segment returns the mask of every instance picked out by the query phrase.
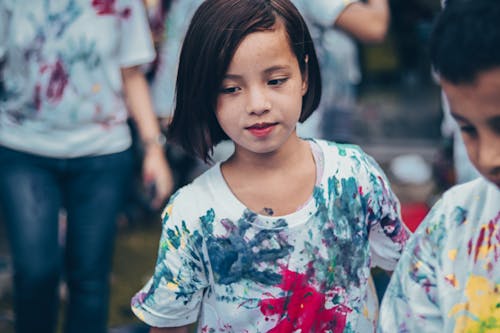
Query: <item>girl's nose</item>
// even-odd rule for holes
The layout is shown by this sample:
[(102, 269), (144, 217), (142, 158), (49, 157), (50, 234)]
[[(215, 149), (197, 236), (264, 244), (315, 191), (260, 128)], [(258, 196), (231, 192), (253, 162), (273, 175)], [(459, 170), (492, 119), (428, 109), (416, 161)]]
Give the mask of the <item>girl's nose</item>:
[(266, 95), (265, 89), (258, 87), (253, 87), (248, 90), (248, 97), (246, 109), (247, 113), (260, 115), (270, 110), (271, 108), (271, 104), (267, 94)]

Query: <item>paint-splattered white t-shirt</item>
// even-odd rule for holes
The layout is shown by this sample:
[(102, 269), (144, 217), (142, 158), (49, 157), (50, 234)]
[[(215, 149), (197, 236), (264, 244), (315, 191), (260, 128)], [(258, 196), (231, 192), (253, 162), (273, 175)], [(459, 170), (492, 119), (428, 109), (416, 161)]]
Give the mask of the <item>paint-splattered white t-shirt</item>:
[(4, 62), (0, 72), (0, 145), (18, 150), (51, 157), (74, 157), (119, 152), (129, 147), (131, 143), (129, 129), (126, 123), (128, 115), (123, 96), (121, 68), (143, 64), (154, 60), (154, 52), (145, 11), (141, 0), (94, 1), (88, 0), (1, 0), (0, 5), (0, 59)]
[(451, 188), (436, 204), (410, 240), (393, 276), (384, 297), (380, 315), (380, 332), (424, 332), (453, 333), (500, 332), (500, 189), (480, 176), (477, 180)]
[(377, 266), (392, 271), (410, 234), (400, 220), (399, 205), (380, 169), (372, 159), (355, 146), (338, 145), (322, 141), (312, 141), (319, 151), (323, 171), (314, 189), (311, 200), (294, 213), (285, 216), (273, 217), (256, 214), (245, 207), (234, 195), (224, 180), (218, 164), (174, 195), (164, 211), (162, 233), (154, 276), (132, 300), (132, 308), (136, 315), (150, 325), (157, 327), (183, 326), (198, 320), (198, 332), (373, 332), (376, 314), (368, 307), (370, 266)]

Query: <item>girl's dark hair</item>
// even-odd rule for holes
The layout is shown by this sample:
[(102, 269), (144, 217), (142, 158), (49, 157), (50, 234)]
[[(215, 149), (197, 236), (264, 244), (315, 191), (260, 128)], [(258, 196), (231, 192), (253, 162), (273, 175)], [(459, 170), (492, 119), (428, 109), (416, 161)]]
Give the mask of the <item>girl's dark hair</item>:
[(299, 121), (304, 122), (318, 106), (321, 94), (321, 81), (318, 62), (311, 37), (303, 18), (293, 4), (288, 0), (205, 0), (195, 12), (184, 40), (180, 56), (176, 88), (176, 103), (172, 122), (167, 133), (169, 141), (179, 144), (190, 154), (198, 156), (206, 162), (210, 161), (213, 148), (217, 143), (228, 138), (219, 125), (216, 118), (215, 109), (221, 83), (236, 50), (244, 38), (253, 32), (273, 29), (278, 19), (282, 22), (292, 49), (298, 61), (300, 69), (308, 83), (308, 90), (303, 99), (302, 111)]
[(500, 67), (500, 0), (448, 0), (443, 11), (439, 14), (435, 22), (430, 41), (430, 58), (434, 69), (440, 77), (454, 84), (465, 84), (474, 82), (478, 74), (491, 69)]

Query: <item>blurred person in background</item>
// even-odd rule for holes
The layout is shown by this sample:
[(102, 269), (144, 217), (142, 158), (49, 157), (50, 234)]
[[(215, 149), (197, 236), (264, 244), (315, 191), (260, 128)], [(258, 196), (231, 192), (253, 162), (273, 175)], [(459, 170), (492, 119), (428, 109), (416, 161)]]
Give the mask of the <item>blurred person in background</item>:
[[(154, 108), (161, 121), (162, 128), (166, 130), (172, 116), (174, 107), (176, 83), (180, 49), (190, 22), (190, 20), (196, 10), (203, 0), (169, 0), (162, 2), (164, 15), (152, 15), (150, 21), (152, 27), (158, 26), (159, 17), (163, 17), (163, 30), (156, 29), (158, 53), (154, 75), (152, 75), (151, 84), (151, 90)], [(167, 153), (174, 177), (176, 190), (190, 182), (197, 175), (207, 168), (202, 161), (185, 153), (182, 149), (175, 145), (167, 145)], [(154, 0), (145, 0), (150, 1), (154, 2)]]
[[(144, 148), (143, 181), (151, 188), (153, 205), (160, 208), (172, 189), (172, 177), (163, 152), (164, 139), (152, 108), (147, 83), (139, 66), (155, 59), (145, 11), (141, 0), (105, 1), (62, 0), (52, 1), (2, 0), (0, 4), (0, 75), (2, 83), (0, 106), (0, 203), (4, 214), (14, 266), (14, 304), (16, 333), (54, 332), (57, 326), (59, 301), (58, 287), (63, 273), (68, 287), (68, 296), (65, 314), (65, 332), (106, 333), (109, 296), (109, 281), (117, 217), (128, 189), (132, 168), (131, 139), (127, 120), (130, 114), (136, 124)], [(63, 206), (67, 213), (64, 249), (60, 243), (58, 215)]]
[(157, 115), (165, 120), (167, 125), (172, 116), (174, 107), (175, 88), (180, 51), (181, 46), (192, 16), (203, 0), (170, 0), (168, 6), (165, 10), (163, 30), (161, 37), (158, 41), (159, 47), (158, 61), (157, 66), (152, 82), (151, 90), (153, 101)]
[(292, 0), (304, 16), (312, 34), (321, 68), (323, 90), (321, 102), (317, 112), (310, 117), (305, 123), (298, 126), (298, 134), (303, 137), (318, 137), (342, 143), (351, 142), (353, 138), (351, 132), (351, 121), (356, 105), (356, 86), (360, 83), (361, 79), (357, 46), (356, 42), (371, 43), (381, 42), (385, 37), (389, 24), (389, 8), (387, 0), (369, 0), (365, 1), (353, 0)]

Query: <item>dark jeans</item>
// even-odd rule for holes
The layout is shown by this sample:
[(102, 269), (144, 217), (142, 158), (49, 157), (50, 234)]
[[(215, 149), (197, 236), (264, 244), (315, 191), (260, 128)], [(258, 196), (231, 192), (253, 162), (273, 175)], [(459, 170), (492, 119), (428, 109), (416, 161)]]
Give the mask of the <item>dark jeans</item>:
[[(0, 147), (0, 204), (3, 210), (13, 259), (14, 275), (14, 306), (16, 317), (16, 333), (55, 332), (59, 305), (58, 287), (63, 272), (68, 288), (68, 299), (65, 315), (65, 332), (103, 333), (107, 331), (107, 324), (109, 293), (109, 281), (116, 226), (116, 219), (126, 194), (132, 168), (132, 155), (130, 150), (108, 155), (67, 159), (49, 158), (23, 153)], [(61, 206), (67, 211), (67, 223), (64, 248), (59, 240), (58, 229), (58, 216)]]

